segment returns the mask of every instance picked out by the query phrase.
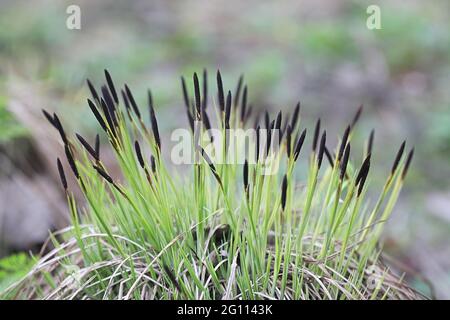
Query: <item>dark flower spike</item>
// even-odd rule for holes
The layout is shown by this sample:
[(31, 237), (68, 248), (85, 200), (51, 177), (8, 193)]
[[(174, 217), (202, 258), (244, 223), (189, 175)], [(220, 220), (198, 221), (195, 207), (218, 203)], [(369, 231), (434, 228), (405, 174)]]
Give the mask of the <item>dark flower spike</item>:
[(202, 103), (202, 108), (204, 111), (207, 107), (207, 97), (208, 93), (207, 80), (207, 71), (205, 68), (203, 71), (203, 82)]
[(405, 140), (400, 147), (400, 148), (397, 154), (392, 167), (391, 171), (391, 175), (393, 175), (395, 172), (398, 166), (404, 151), (406, 142)]
[(414, 148), (412, 148), (408, 154), (404, 168), (402, 172), (401, 178), (403, 181), (407, 173), (414, 154)]
[(340, 168), (340, 180), (342, 181), (344, 178), (346, 173), (347, 165), (349, 160), (350, 150), (350, 143), (348, 143), (345, 149), (343, 157)]
[(256, 129), (256, 163), (258, 163), (260, 154), (260, 141), (261, 129), (259, 125), (258, 125)]
[(99, 160), (96, 152), (89, 144), (80, 134), (76, 133), (76, 136), (77, 138), (86, 150), (94, 159), (98, 161)]
[(197, 118), (201, 117), (201, 104), (200, 87), (198, 77), (196, 73), (194, 73), (193, 78), (194, 87), (195, 99), (195, 106), (197, 114)]
[(65, 148), (65, 153), (69, 164), (74, 174), (77, 179), (79, 178), (79, 173), (76, 166), (74, 159), (69, 148), (67, 144), (63, 147)]
[(126, 94), (124, 90), (121, 90), (122, 99), (123, 99), (125, 107), (128, 113), (131, 109), (131, 108)]
[(57, 158), (57, 166), (61, 182), (64, 189), (66, 192), (68, 187), (66, 178), (63, 167), (59, 158)]
[(178, 283), (174, 274), (166, 265), (163, 265), (163, 268), (165, 272), (169, 278), (172, 283), (179, 292), (182, 292), (179, 283)]
[(92, 98), (96, 101), (100, 101), (99, 98), (98, 94), (95, 88), (92, 84), (90, 80), (89, 79), (85, 80), (87, 81), (88, 87), (91, 93)]
[(291, 121), (291, 126), (292, 130), (295, 130), (296, 126), (297, 125), (299, 116), (300, 108), (301, 107), (300, 102), (298, 102), (295, 108)]
[(201, 154), (202, 156), (208, 164), (210, 168), (211, 171), (221, 187), (223, 189), (222, 181), (221, 180), (213, 163), (210, 158), (202, 147), (198, 147), (201, 149)]
[(136, 154), (139, 164), (143, 170), (145, 167), (145, 163), (142, 154), (140, 146), (137, 140), (135, 142), (135, 150)]
[(266, 109), (265, 114), (265, 128), (268, 129), (269, 129), (270, 121), (270, 117), (268, 112)]
[(241, 76), (239, 77), (235, 92), (234, 101), (233, 103), (235, 108), (236, 106), (237, 108), (240, 97), (240, 94), (243, 82), (243, 75), (239, 75)]
[(362, 179), (362, 178), (366, 173), (366, 172), (370, 166), (370, 164), (371, 154), (368, 154), (368, 155), (363, 162), (356, 178), (355, 182), (355, 186), (359, 184)]
[(297, 161), (299, 155), (304, 142), (307, 130), (305, 129), (304, 129), (301, 134), (296, 144), (296, 146), (294, 152), (294, 161)]
[(248, 90), (246, 84), (244, 87), (242, 99), (241, 105), (241, 109), (240, 118), (241, 122), (244, 122), (245, 117), (246, 113), (247, 103), (247, 96)]
[(118, 104), (119, 102), (118, 96), (112, 79), (110, 73), (105, 69), (104, 71), (106, 80), (109, 88), (109, 90), (113, 98), (115, 103)]
[(282, 183), (282, 187), (281, 200), (282, 209), (284, 212), (286, 205), (287, 191), (287, 187), (288, 183), (287, 180), (287, 176), (285, 173)]
[(286, 131), (286, 146), (287, 156), (290, 160), (292, 152), (291, 151), (291, 140), (292, 130), (290, 125), (288, 125)]
[(373, 128), (372, 130), (369, 137), (367, 147), (367, 154), (371, 154), (372, 153), (374, 138), (375, 131)]
[(244, 164), (243, 171), (243, 177), (244, 189), (246, 192), (248, 191), (249, 181), (248, 162), (246, 159)]
[(106, 86), (102, 86), (101, 90), (102, 92), (103, 100), (105, 103), (108, 109), (109, 114), (113, 124), (116, 128), (118, 126), (118, 122), (116, 116), (116, 106), (115, 106), (108, 89)]
[(186, 84), (184, 77), (182, 75), (181, 79), (183, 95), (183, 97), (186, 109), (187, 109), (188, 113), (190, 113), (190, 104), (189, 100), (190, 100)]
[(226, 102), (225, 115), (225, 125), (226, 129), (229, 129), (230, 127), (229, 123), (231, 114), (231, 110), (232, 96), (231, 91), (228, 91)]
[(317, 148), (318, 138), (319, 140), (320, 129), (321, 123), (321, 119), (319, 118), (316, 123), (315, 128), (312, 147), (313, 152), (316, 152)]
[(111, 184), (114, 184), (114, 182), (113, 180), (103, 169), (96, 165), (93, 165), (94, 169), (108, 182)]
[(152, 97), (151, 92), (152, 91), (148, 90), (148, 99), (150, 115), (150, 119), (152, 128), (153, 136), (154, 134), (155, 141), (157, 145), (159, 150), (161, 150), (161, 143), (158, 126), (157, 121), (155, 114)]
[(131, 92), (127, 84), (125, 84), (125, 91), (127, 95), (129, 101), (132, 107), (134, 112), (139, 119), (141, 119), (141, 115), (139, 109)]
[(358, 189), (357, 196), (359, 197), (362, 192), (366, 179), (367, 178), (370, 167), (370, 160), (365, 167), (359, 183), (359, 187)]
[(321, 138), (318, 155), (318, 168), (320, 168), (322, 163), (323, 157), (325, 151), (326, 139), (326, 131), (324, 131)]
[(351, 128), (352, 130), (358, 121), (360, 117), (363, 110), (363, 105), (361, 104), (358, 108), (354, 117), (351, 124)]
[(104, 114), (107, 122), (111, 131), (115, 137), (115, 134), (116, 136), (114, 127), (115, 129), (114, 123), (112, 119), (108, 108), (102, 97), (100, 103)]
[(95, 151), (96, 157), (95, 157), (98, 161), (100, 158), (100, 141), (99, 134), (96, 134), (95, 145)]
[(275, 126), (275, 120), (272, 120), (272, 121), (268, 129), (267, 130), (266, 148), (266, 157), (269, 154), (271, 146), (272, 140), (272, 130), (274, 130)]
[(218, 100), (219, 106), (221, 111), (224, 112), (225, 106), (224, 94), (222, 78), (219, 69), (217, 72), (217, 77), (216, 75), (218, 94)]
[(340, 143), (340, 148), (338, 154), (338, 161), (341, 161), (344, 151), (346, 147), (349, 135), (351, 128), (352, 127), (348, 126), (347, 127), (342, 138), (341, 145)]
[(55, 126), (60, 134), (61, 138), (66, 146), (68, 143), (67, 137), (60, 121), (56, 113), (53, 113), (53, 117), (55, 125)]
[(102, 128), (106, 133), (107, 131), (107, 127), (105, 122), (98, 110), (94, 103), (89, 99), (87, 99), (88, 103), (89, 106), (92, 112)]
[(248, 123), (247, 122), (251, 116), (253, 111), (253, 105), (249, 105), (247, 109), (246, 115), (245, 115), (243, 123), (246, 124), (244, 123)]
[[(205, 109), (202, 109), (202, 120), (206, 130), (211, 130), (211, 126), (209, 118), (207, 113)], [(213, 136), (211, 133), (211, 141), (213, 141)]]
[(151, 168), (153, 173), (155, 174), (156, 172), (156, 163), (155, 158), (152, 154), (150, 158), (151, 164)]
[(324, 151), (328, 161), (329, 162), (331, 167), (335, 166), (334, 165), (334, 161), (333, 157), (330, 152), (328, 148), (327, 149), (326, 145)]
[(42, 109), (42, 111), (45, 117), (51, 125), (57, 129), (58, 131), (58, 127), (52, 115), (51, 115), (44, 109)]

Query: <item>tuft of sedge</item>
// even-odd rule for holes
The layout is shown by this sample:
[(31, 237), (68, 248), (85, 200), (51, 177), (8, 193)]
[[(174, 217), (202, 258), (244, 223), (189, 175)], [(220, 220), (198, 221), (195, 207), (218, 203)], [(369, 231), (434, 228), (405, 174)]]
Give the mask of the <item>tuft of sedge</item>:
[(66, 192), (68, 187), (66, 178), (63, 167), (59, 158), (57, 158), (57, 166), (61, 182), (64, 189)]

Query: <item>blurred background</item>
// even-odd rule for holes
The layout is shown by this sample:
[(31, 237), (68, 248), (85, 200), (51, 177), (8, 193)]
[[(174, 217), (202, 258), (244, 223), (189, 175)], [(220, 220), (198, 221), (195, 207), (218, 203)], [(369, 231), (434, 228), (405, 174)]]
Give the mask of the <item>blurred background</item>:
[[(97, 85), (103, 82), (103, 68), (110, 71), (118, 86), (127, 82), (143, 105), (148, 86), (152, 88), (162, 132), (166, 135), (185, 121), (179, 76), (183, 75), (189, 79), (194, 71), (209, 70), (210, 87), (214, 88), (215, 71), (220, 67), (226, 89), (234, 89), (239, 76), (242, 72), (249, 87), (249, 100), (257, 108), (273, 110), (281, 107), (288, 112), (301, 100), (303, 123), (310, 129), (319, 116), (325, 124), (333, 147), (360, 104), (364, 104), (364, 111), (355, 136), (356, 144), (361, 147), (373, 127), (376, 131), (373, 157), (372, 190), (375, 197), (388, 173), (397, 149), (404, 139), (416, 150), (413, 166), (385, 234), (385, 251), (408, 271), (408, 281), (419, 289), (440, 298), (450, 298), (450, 2), (440, 0), (340, 1), (309, 0), (293, 1), (227, 0), (143, 1), (36, 0), (32, 1), (0, 0), (0, 258), (0, 290), (29, 269), (31, 263), (24, 252), (37, 252), (50, 231), (63, 227), (67, 221), (67, 210), (56, 172), (56, 157), (62, 153), (57, 134), (42, 116), (41, 108), (57, 112), (68, 133), (80, 132), (92, 140), (98, 129), (86, 103), (89, 93), (84, 81), (89, 78)], [(66, 8), (73, 3), (81, 8), (81, 30), (68, 30)], [(381, 30), (368, 30), (366, 8), (372, 3), (381, 8)]]

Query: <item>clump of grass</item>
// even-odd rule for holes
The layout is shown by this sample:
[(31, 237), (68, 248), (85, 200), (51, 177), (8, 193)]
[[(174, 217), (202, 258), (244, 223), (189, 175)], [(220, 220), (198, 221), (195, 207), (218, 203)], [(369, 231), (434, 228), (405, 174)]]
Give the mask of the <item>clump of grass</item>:
[[(269, 113), (252, 117), (253, 108), (248, 104), (248, 90), (241, 76), (233, 93), (225, 90), (221, 75), (217, 72), (217, 98), (208, 100), (207, 74), (204, 70), (202, 81), (193, 74), (194, 96), (190, 96), (186, 80), (181, 78), (186, 113), (191, 131), (200, 123), (200, 137), (216, 123), (222, 133), (223, 158), (231, 153), (227, 129), (254, 127), (256, 134), (248, 147), (255, 151), (255, 162), (248, 157), (243, 164), (213, 162), (205, 147), (205, 141), (194, 135), (191, 143), (202, 161), (192, 164), (192, 174), (181, 177), (174, 173), (162, 156), (164, 146), (161, 141), (152, 96), (148, 91), (148, 122), (127, 84), (118, 93), (111, 77), (106, 70), (106, 85), (101, 87), (100, 94), (92, 83), (87, 81), (93, 98), (87, 101), (115, 154), (121, 173), (121, 178), (112, 175), (102, 160), (98, 134), (93, 145), (80, 135), (73, 139), (67, 135), (57, 115), (44, 112), (45, 116), (60, 134), (69, 166), (86, 200), (85, 205), (77, 202), (68, 186), (61, 160), (56, 161), (72, 218), (71, 226), (52, 235), (54, 248), (40, 259), (27, 276), (4, 292), (6, 298), (80, 299), (396, 299), (423, 298), (381, 262), (378, 244), (384, 223), (389, 217), (403, 185), (413, 154), (412, 150), (404, 158), (405, 142), (401, 145), (377, 202), (370, 208), (366, 199), (374, 134), (370, 133), (361, 164), (354, 164), (350, 159), (356, 148), (350, 146), (355, 127), (362, 110), (361, 106), (333, 152), (327, 147), (327, 136), (319, 118), (313, 131), (311, 152), (306, 151), (307, 130), (303, 128), (300, 103), (296, 105), (291, 118), (280, 111), (273, 120)], [(264, 175), (268, 156), (274, 159), (269, 166), (280, 166), (279, 174)], [(299, 163), (301, 158), (307, 159), (306, 167)], [(306, 178), (300, 178), (299, 171), (306, 174)]]

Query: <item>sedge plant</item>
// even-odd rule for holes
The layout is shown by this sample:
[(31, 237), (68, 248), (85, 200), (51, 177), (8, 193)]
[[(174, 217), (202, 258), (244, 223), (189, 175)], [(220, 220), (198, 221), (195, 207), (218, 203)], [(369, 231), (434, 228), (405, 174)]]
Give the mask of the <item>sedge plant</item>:
[[(40, 258), (27, 275), (2, 293), (2, 297), (36, 299), (413, 299), (424, 297), (404, 283), (403, 278), (390, 270), (381, 260), (380, 235), (398, 197), (413, 156), (413, 150), (406, 154), (405, 143), (401, 145), (380, 195), (374, 206), (370, 206), (367, 195), (374, 131), (370, 135), (363, 152), (363, 160), (360, 164), (350, 161), (355, 150), (351, 144), (355, 127), (362, 110), (361, 106), (334, 150), (327, 147), (327, 134), (318, 119), (313, 134), (306, 134), (298, 102), (290, 117), (280, 112), (272, 119), (268, 112), (259, 117), (248, 103), (248, 90), (241, 76), (234, 91), (225, 92), (221, 74), (217, 72), (217, 95), (209, 101), (206, 70), (200, 80), (196, 73), (193, 77), (193, 97), (185, 78), (181, 78), (183, 97), (191, 135), (190, 146), (194, 152), (190, 171), (182, 173), (164, 157), (165, 152), (160, 135), (152, 95), (148, 91), (148, 113), (139, 107), (128, 85), (118, 91), (109, 73), (105, 70), (106, 82), (99, 91), (87, 80), (92, 97), (86, 102), (103, 131), (102, 135), (113, 152), (121, 174), (111, 173), (101, 157), (99, 134), (92, 143), (77, 133), (73, 138), (66, 133), (58, 116), (44, 111), (44, 115), (60, 134), (66, 159), (57, 159), (57, 166), (71, 215), (71, 225), (51, 235), (52, 248)], [(245, 142), (232, 144), (232, 129), (252, 129), (254, 134)], [(69, 174), (74, 176), (85, 200), (76, 199), (65, 178)], [(214, 157), (207, 145), (218, 142)], [(70, 172), (65, 172), (62, 162), (67, 162)], [(305, 143), (310, 135), (312, 139), (312, 148)], [(220, 135), (210, 134), (214, 125)]]

